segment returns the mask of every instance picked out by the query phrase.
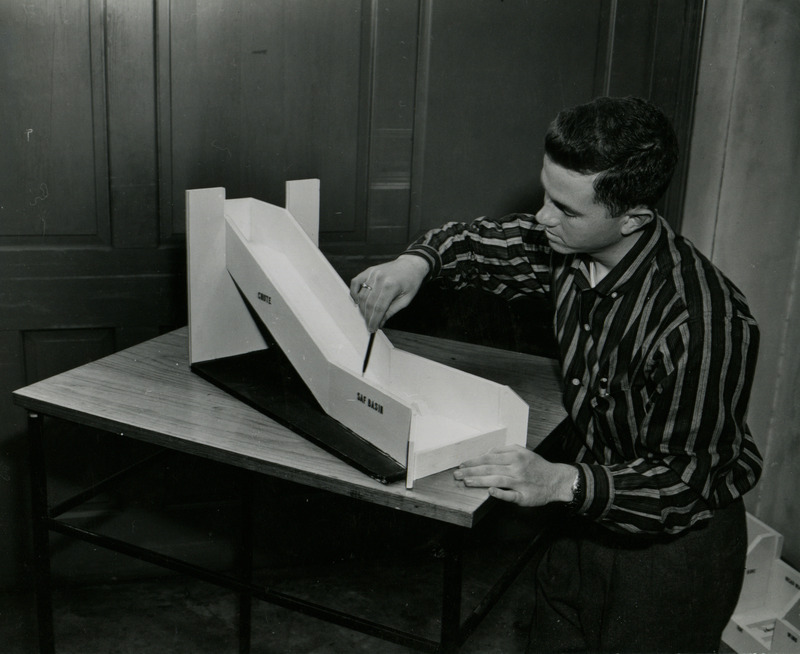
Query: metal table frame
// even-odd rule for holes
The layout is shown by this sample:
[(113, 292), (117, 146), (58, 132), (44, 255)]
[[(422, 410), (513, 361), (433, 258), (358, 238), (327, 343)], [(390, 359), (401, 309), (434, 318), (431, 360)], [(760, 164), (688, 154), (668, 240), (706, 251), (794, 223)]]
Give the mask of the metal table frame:
[(138, 471), (161, 455), (156, 455), (128, 467), (54, 506), (49, 506), (44, 441), (44, 415), (30, 412), (28, 421), (30, 456), (31, 498), (34, 557), (34, 581), (38, 625), (39, 651), (43, 654), (55, 652), (49, 535), (53, 531), (113, 551), (237, 592), (239, 596), (239, 651), (243, 654), (250, 652), (251, 604), (253, 599), (264, 601), (424, 652), (456, 652), (496, 603), (529, 561), (544, 550), (544, 537), (541, 533), (536, 536), (470, 613), (462, 619), (461, 611), (463, 542), (469, 529), (448, 524), (444, 532), (440, 639), (436, 641), (299, 598), (252, 582), (252, 485), (254, 472), (243, 470), (238, 575), (224, 574), (111, 537), (70, 524), (59, 517)]

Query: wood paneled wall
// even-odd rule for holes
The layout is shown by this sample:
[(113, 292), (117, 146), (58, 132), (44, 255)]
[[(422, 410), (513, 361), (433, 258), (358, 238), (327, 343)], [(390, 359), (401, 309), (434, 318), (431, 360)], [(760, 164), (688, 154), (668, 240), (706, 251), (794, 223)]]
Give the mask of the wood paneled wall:
[[(6, 586), (26, 577), (23, 566), (28, 535), (26, 450), (24, 440), (25, 414), (11, 404), (11, 390), (152, 336), (186, 321), (182, 244), (159, 237), (157, 203), (153, 2), (45, 1), (0, 4), (0, 126), (0, 347), (0, 440), (3, 473), (0, 477), (0, 583)], [(67, 452), (56, 445), (52, 456), (59, 459)]]
[[(185, 323), (184, 190), (224, 185), (229, 197), (253, 196), (282, 205), (285, 179), (321, 178), (321, 245), (345, 279), (370, 262), (393, 255), (419, 231), (447, 219), (537, 209), (542, 136), (548, 122), (561, 107), (604, 94), (635, 94), (652, 98), (674, 117), (679, 133), (687, 137), (702, 9), (700, 0), (601, 0), (576, 4), (550, 0), (156, 0), (31, 0), (0, 3), (0, 369), (0, 548), (0, 586), (23, 580), (27, 536), (24, 413), (11, 404), (11, 390)], [(53, 458), (71, 461), (72, 440), (55, 440)], [(668, 199), (664, 209), (675, 224), (680, 222), (679, 204)]]

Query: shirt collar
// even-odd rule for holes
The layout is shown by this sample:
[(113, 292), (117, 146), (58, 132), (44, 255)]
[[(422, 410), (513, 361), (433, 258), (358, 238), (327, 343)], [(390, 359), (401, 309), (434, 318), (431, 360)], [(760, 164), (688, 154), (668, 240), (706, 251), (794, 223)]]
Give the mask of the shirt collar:
[[(593, 289), (600, 295), (618, 294), (624, 292), (624, 287), (632, 280), (639, 277), (642, 271), (646, 270), (656, 253), (660, 242), (668, 238), (670, 228), (661, 216), (657, 215), (642, 230), (641, 236), (624, 256)], [(574, 257), (571, 266), (576, 284), (581, 291), (590, 288), (588, 267), (589, 259), (588, 255), (581, 254)]]

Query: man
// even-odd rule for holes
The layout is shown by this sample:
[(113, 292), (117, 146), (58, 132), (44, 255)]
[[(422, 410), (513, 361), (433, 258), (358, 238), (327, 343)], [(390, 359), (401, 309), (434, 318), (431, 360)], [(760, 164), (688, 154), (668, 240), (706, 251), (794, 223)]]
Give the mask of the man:
[(717, 651), (722, 631), (735, 606), (743, 578), (747, 541), (742, 495), (757, 483), (763, 462), (745, 423), (759, 333), (741, 292), (656, 213), (655, 205), (669, 184), (677, 157), (677, 141), (667, 118), (651, 104), (637, 98), (600, 98), (560, 113), (547, 130), (541, 177), (545, 203), (535, 216), (516, 214), (498, 221), (479, 219), (469, 224), (449, 223), (426, 234), (394, 261), (367, 269), (352, 280), (351, 291), (372, 331), (409, 303), (425, 280), (442, 277), (459, 287), (472, 284), (508, 299), (537, 293), (553, 300), (567, 417), (535, 452), (517, 447), (498, 449), (462, 464), (453, 474), (466, 485), (487, 487), (491, 496), (528, 507), (561, 502), (566, 508), (553, 542), (539, 567), (529, 651)]

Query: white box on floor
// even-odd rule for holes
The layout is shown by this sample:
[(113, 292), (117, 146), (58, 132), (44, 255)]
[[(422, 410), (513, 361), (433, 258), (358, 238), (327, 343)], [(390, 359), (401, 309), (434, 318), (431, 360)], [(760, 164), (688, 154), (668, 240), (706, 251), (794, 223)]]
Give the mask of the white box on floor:
[(800, 651), (800, 647), (791, 638), (797, 638), (799, 631), (784, 618), (795, 615), (800, 607), (800, 573), (781, 560), (776, 558), (770, 565), (769, 584), (755, 607), (748, 597), (748, 609), (737, 608), (724, 631), (722, 640), (737, 652), (785, 652)]
[(800, 630), (795, 625), (791, 624), (784, 619), (778, 619), (776, 622), (772, 644), (772, 651), (777, 652), (800, 652)]
[(743, 586), (736, 609), (737, 613), (758, 608), (763, 602), (770, 584), (770, 578), (773, 572), (773, 562), (781, 557), (784, 536), (754, 516), (748, 513), (747, 518), (748, 547)]

